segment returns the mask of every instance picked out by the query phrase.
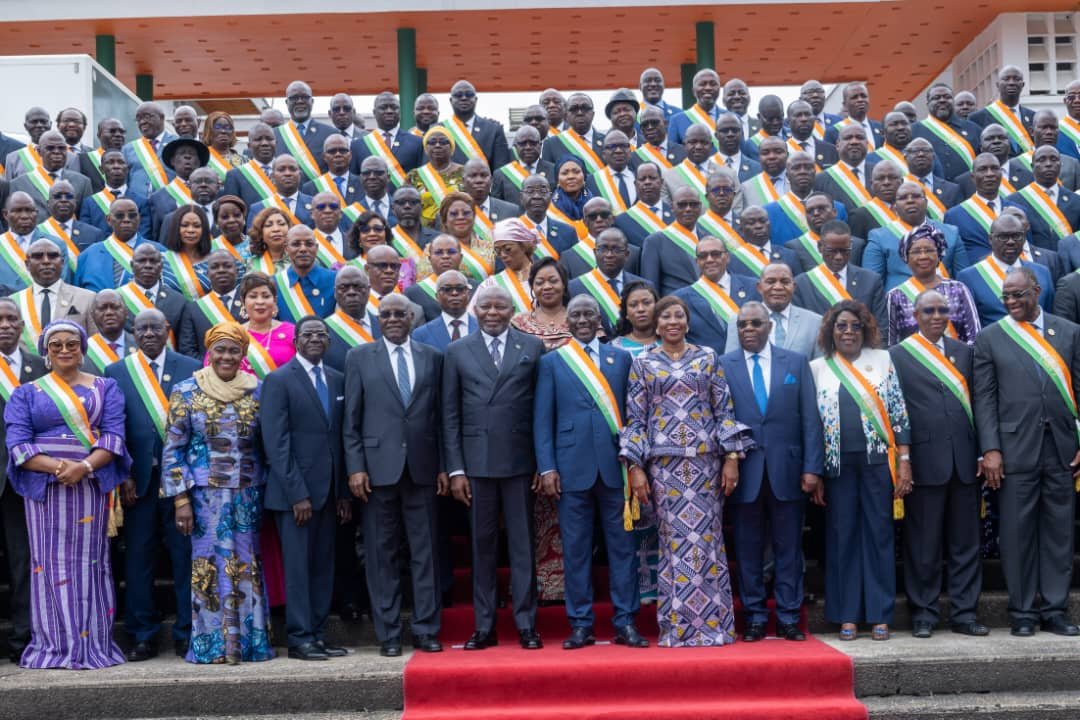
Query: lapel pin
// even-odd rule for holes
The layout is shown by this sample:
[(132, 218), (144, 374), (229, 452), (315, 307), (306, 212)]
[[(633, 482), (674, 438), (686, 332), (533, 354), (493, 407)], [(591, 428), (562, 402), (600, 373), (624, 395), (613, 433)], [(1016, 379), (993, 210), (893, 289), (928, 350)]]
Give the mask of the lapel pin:
[(312, 207), (311, 203), (306, 203), (304, 208), (310, 211)]
[(78, 235), (80, 234), (80, 230), (76, 228), (72, 230), (74, 235)]
[(873, 366), (869, 364), (863, 367), (866, 372), (872, 372), (873, 370)]
[(31, 366), (28, 365), (23, 368), (24, 372), (28, 373), (32, 371), (32, 370)]
[(515, 349), (521, 350), (521, 345), (517, 343), (515, 343)]
[(955, 364), (956, 362), (955, 356), (949, 356), (949, 358), (948, 358), (950, 362), (951, 363)]
[(355, 189), (352, 187), (348, 187), (348, 192), (351, 193), (355, 192)]
[(162, 379), (165, 383), (171, 381), (171, 375), (167, 374), (163, 374)]
[(316, 288), (312, 290), (312, 294), (315, 296), (317, 296), (321, 293), (320, 292), (318, 288)]
[(609, 356), (609, 357), (606, 358), (606, 362), (610, 365), (615, 363), (614, 362), (613, 358)]
[(745, 298), (746, 294), (745, 291), (741, 290), (738, 293), (738, 297), (743, 298)]
[(398, 147), (400, 144), (400, 142), (395, 140), (392, 145), (392, 147)]
[(65, 300), (61, 300), (61, 306), (65, 306), (69, 305), (69, 301)]
[(1049, 328), (1046, 333), (1050, 336), (1054, 336), (1056, 334), (1054, 329), (1053, 328)]
[(854, 287), (857, 283), (856, 284), (856, 280), (853, 279), (850, 281), (850, 285)]

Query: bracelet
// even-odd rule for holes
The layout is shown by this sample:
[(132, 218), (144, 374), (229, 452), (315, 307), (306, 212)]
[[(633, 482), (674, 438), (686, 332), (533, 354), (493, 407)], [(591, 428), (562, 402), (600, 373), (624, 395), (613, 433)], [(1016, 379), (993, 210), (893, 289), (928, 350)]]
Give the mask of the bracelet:
[(725, 459), (732, 460), (739, 460), (740, 456), (738, 452), (730, 452), (725, 455)]
[(62, 460), (60, 460), (53, 474), (57, 477), (61, 474), (66, 463)]
[(95, 471), (95, 469), (92, 465), (87, 459), (82, 459), (81, 464), (87, 469), (88, 473), (92, 475)]
[(902, 461), (910, 461), (910, 454), (903, 454), (899, 455), (899, 460)]
[(174, 509), (179, 509), (191, 504), (191, 500), (186, 496), (179, 496), (174, 499)]

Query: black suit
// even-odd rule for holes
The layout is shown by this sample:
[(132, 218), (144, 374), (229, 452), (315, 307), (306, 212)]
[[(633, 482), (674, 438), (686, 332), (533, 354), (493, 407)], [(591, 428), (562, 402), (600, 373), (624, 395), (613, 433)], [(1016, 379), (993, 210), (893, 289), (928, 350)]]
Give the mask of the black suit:
[[(493, 173), (493, 178), (491, 192), (491, 196), (521, 206), (521, 195), (520, 190), (506, 174), (496, 169)], [(554, 165), (546, 160), (538, 159), (534, 168), (534, 174), (539, 174), (547, 179), (552, 190), (555, 188), (555, 178)]]
[[(908, 351), (914, 341), (910, 340), (889, 350), (901, 383), (911, 428), (910, 454), (914, 485), (911, 493), (905, 498), (904, 567), (905, 588), (914, 621), (937, 623), (939, 614), (938, 601), (942, 588), (942, 568), (943, 550), (948, 568), (947, 587), (950, 603), (950, 623), (974, 623), (982, 576), (980, 549), (980, 486), (976, 481), (978, 445), (975, 429), (962, 404), (950, 389)], [(964, 379), (969, 390), (973, 384), (972, 367), (974, 351), (968, 344), (944, 337), (944, 355)]]
[[(12, 626), (6, 637), (11, 656), (21, 655), (31, 636), (29, 583), (30, 575), (30, 553), (23, 498), (7, 485), (8, 449), (6, 443), (0, 443), (0, 520), (3, 524), (5, 554), (11, 579), (9, 599)], [(45, 375), (48, 371), (42, 359), (23, 350), (21, 366), (18, 370), (20, 384), (27, 384)], [(7, 402), (0, 398), (0, 431), (6, 439), (6, 424), (3, 417)]]
[[(1044, 371), (1006, 335), (1000, 321), (985, 328), (976, 339), (974, 366), (975, 415), (981, 453), (999, 449), (1003, 460), (1004, 478), (999, 492), (1001, 561), (1009, 596), (1009, 613), (1014, 622), (1052, 619), (1066, 614), (1072, 570), (1075, 496), (1070, 465), (1078, 450), (1076, 418)], [(1071, 372), (1074, 395), (1080, 392), (1080, 326), (1044, 312), (1043, 339), (1056, 350)], [(1036, 593), (1042, 597), (1041, 605), (1036, 605)]]
[[(511, 158), (504, 128), (498, 121), (474, 115), (473, 120), (472, 137), (483, 153), (492, 172), (509, 162)], [(469, 158), (465, 154), (463, 148), (458, 144), (454, 152), (452, 160), (463, 164)]]
[[(183, 337), (190, 347), (182, 349), (184, 353), (200, 359), (204, 356), (206, 349), (204, 342), (205, 334), (213, 325), (199, 307), (190, 304), (184, 316), (185, 327), (178, 331), (178, 337)], [(242, 312), (243, 308), (238, 288), (231, 290), (232, 298), (227, 308), (232, 318), (238, 322), (243, 322)]]
[(372, 597), (372, 616), (379, 641), (401, 640), (401, 594), (398, 556), (404, 535), (408, 543), (413, 591), (412, 634), (437, 635), (440, 625), (440, 594), (438, 590), (435, 547), (436, 527), (436, 477), (442, 470), (439, 430), (443, 357), (436, 349), (418, 342), (408, 343), (414, 369), (407, 406), (404, 402), (397, 375), (398, 357), (392, 357), (384, 339), (353, 348), (346, 357), (348, 403), (344, 435), (348, 474), (367, 473), (372, 489), (363, 510), (367, 581)]
[[(286, 630), (290, 649), (322, 640), (331, 604), (334, 573), (334, 547), (337, 499), (345, 496), (345, 467), (341, 436), (344, 407), (344, 379), (339, 372), (320, 365), (327, 390), (328, 413), (324, 408), (310, 375), (297, 357), (266, 377), (262, 389), (260, 414), (261, 432), (270, 470), (265, 491), (265, 508), (273, 512), (281, 542), (286, 594)], [(311, 518), (302, 526), (297, 526), (292, 507), (304, 500), (311, 503)]]
[[(594, 269), (595, 263), (591, 265), (575, 252), (564, 252), (560, 257), (560, 262), (566, 270), (571, 280), (578, 278)], [(625, 271), (636, 275), (641, 266), (642, 249), (635, 245), (628, 245), (629, 254), (624, 267)]]
[[(1011, 185), (1017, 190), (1019, 190), (1031, 183), (1034, 179), (1033, 174), (1017, 162), (1009, 162), (1008, 171), (1008, 179)], [(971, 171), (960, 174), (955, 181), (959, 187), (959, 191), (962, 199), (967, 199), (977, 192), (974, 183)]]
[(1080, 323), (1080, 274), (1070, 273), (1058, 280), (1054, 296), (1053, 314), (1075, 323)]
[(536, 467), (533, 445), (533, 406), (538, 360), (545, 348), (539, 338), (508, 328), (499, 368), (492, 362), (486, 333), (477, 332), (449, 346), (446, 353), (442, 388), (443, 434), (447, 468), (452, 475), (462, 471), (472, 483), (471, 502), (474, 612), (477, 631), (494, 631), (496, 603), (496, 571), (500, 505), (503, 511), (508, 538), (514, 617), (518, 630), (534, 629), (536, 616), (535, 555), (533, 536), (533, 500), (530, 486)]
[[(846, 268), (846, 289), (853, 299), (865, 304), (875, 317), (880, 328), (888, 328), (887, 310), (883, 285), (881, 276), (871, 271), (861, 268), (849, 263)], [(796, 306), (812, 311), (824, 316), (831, 306), (830, 302), (816, 289), (805, 272), (795, 278), (796, 287), (792, 302)]]
[(86, 149), (79, 152), (79, 166), (77, 171), (81, 174), (85, 176), (90, 180), (92, 191), (95, 193), (99, 192), (105, 187), (104, 177), (102, 173), (93, 163), (90, 158), (90, 153), (96, 153), (96, 149)]

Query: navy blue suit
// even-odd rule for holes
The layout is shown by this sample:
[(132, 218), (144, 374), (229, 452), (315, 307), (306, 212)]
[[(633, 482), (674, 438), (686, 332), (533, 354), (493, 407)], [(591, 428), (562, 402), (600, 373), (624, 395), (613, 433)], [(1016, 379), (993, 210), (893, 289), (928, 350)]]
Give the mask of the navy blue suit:
[(111, 234), (111, 229), (107, 234), (89, 223), (78, 220), (74, 220), (72, 226), (71, 235), (71, 239), (77, 246), (80, 252), (95, 243), (103, 240)]
[[(578, 276), (571, 280), (569, 286), (570, 297), (572, 298), (578, 295), (585, 294), (592, 296), (599, 302), (599, 299), (590, 293)], [(609, 340), (614, 338), (616, 334), (614, 326), (605, 313), (601, 310), (601, 321), (604, 332)], [(649, 281), (642, 277), (623, 270), (622, 275), (620, 290), (633, 282), (642, 281), (648, 283)]]
[[(1031, 242), (1041, 247), (1056, 251), (1059, 243), (1059, 236), (1020, 192), (1008, 196), (1005, 200), (1006, 204), (1020, 208), (1024, 211), (1030, 223), (1031, 229)], [(1058, 209), (1070, 225), (1069, 234), (1080, 229), (1080, 197), (1062, 186), (1058, 186), (1058, 195), (1056, 205)]]
[[(944, 176), (948, 180), (955, 182), (956, 178), (970, 170), (966, 154), (962, 156), (953, 150), (949, 144), (942, 140), (927, 127), (925, 120), (913, 124), (912, 129), (912, 138), (923, 138), (930, 142), (933, 147), (936, 161), (941, 164)], [(978, 154), (980, 143), (981, 128), (969, 120), (965, 120), (954, 114), (948, 120), (944, 121), (950, 128), (966, 140), (974, 153)]]
[[(575, 228), (563, 222), (546, 217), (546, 239), (553, 249), (561, 255), (578, 242), (578, 237)], [(537, 258), (541, 257), (538, 250), (533, 256)]]
[[(690, 308), (689, 329), (686, 335), (687, 341), (696, 345), (713, 349), (718, 356), (723, 354), (727, 340), (728, 324), (714, 313), (709, 303), (688, 285), (674, 292), (675, 296), (682, 298)], [(754, 278), (728, 273), (731, 279), (730, 296), (737, 306), (741, 307), (744, 303), (753, 300), (760, 302), (761, 298), (756, 288), (756, 282)]]
[(801, 555), (801, 539), (805, 498), (801, 488), (801, 473), (824, 476), (824, 446), (823, 427), (817, 408), (815, 383), (806, 356), (771, 345), (767, 400), (764, 414), (757, 403), (744, 351), (740, 348), (719, 358), (732, 396), (736, 419), (750, 428), (756, 445), (739, 464), (739, 482), (729, 500), (733, 509), (740, 592), (749, 623), (764, 623), (768, 620), (767, 598), (763, 569), (767, 527), (776, 564), (775, 585), (777, 616), (780, 622), (790, 624), (798, 623), (803, 595)]
[[(669, 143), (685, 144), (685, 134), (688, 128), (695, 123), (685, 110), (677, 113), (668, 119), (668, 139)], [(714, 122), (723, 114), (727, 112), (724, 108), (719, 105), (714, 105), (712, 109), (708, 113), (712, 118)]]
[[(990, 288), (985, 282), (974, 265), (960, 272), (955, 278), (968, 287), (975, 302), (980, 321), (984, 328), (1002, 318), (1007, 313), (998, 293)], [(1021, 266), (1030, 268), (1036, 275), (1041, 289), (1039, 304), (1046, 312), (1051, 312), (1054, 305), (1055, 285), (1049, 269), (1041, 264), (1021, 261)]]
[[(623, 231), (629, 244), (643, 247), (645, 239), (653, 232), (636, 222), (628, 213), (621, 213), (614, 218), (614, 226)], [(659, 200), (658, 204), (661, 210), (657, 215), (665, 226), (675, 221), (672, 209), (669, 203)]]
[[(338, 134), (337, 129), (317, 121), (309, 117), (304, 123), (306, 124), (305, 132), (301, 134), (301, 139), (317, 163), (320, 173), (327, 172), (327, 167), (322, 158), (323, 145), (328, 137)], [(281, 130), (286, 126), (281, 126), (274, 129), (276, 144), (276, 157), (285, 154), (292, 154), (289, 145), (285, 141)], [(301, 164), (301, 172), (307, 180), (312, 180), (303, 169)], [(294, 123), (290, 119), (288, 123)]]
[[(137, 500), (134, 505), (124, 509), (124, 532), (126, 540), (125, 569), (125, 628), (137, 642), (153, 642), (160, 629), (160, 617), (154, 605), (154, 572), (158, 559), (159, 538), (163, 540), (171, 560), (177, 616), (171, 632), (175, 641), (187, 640), (191, 629), (191, 539), (177, 532), (172, 498), (159, 498), (160, 482), (160, 461), (163, 443), (151, 416), (147, 411), (124, 360), (105, 367), (104, 375), (116, 381), (125, 399), (126, 442), (132, 461), (131, 473), (136, 485)], [(168, 398), (174, 385), (189, 378), (202, 366), (200, 362), (166, 349), (160, 384), (163, 394)]]
[[(474, 115), (472, 119), (472, 137), (485, 156), (487, 162), (492, 172), (511, 161), (511, 157), (506, 138), (506, 133), (502, 125), (498, 121)], [(468, 159), (459, 143), (455, 149), (452, 159), (456, 162), (463, 164)]]
[[(441, 352), (445, 352), (452, 340), (441, 315), (415, 329), (412, 334), (413, 340), (435, 348)], [(479, 326), (473, 314), (466, 313), (461, 319), (467, 322), (467, 326), (462, 328), (462, 338), (477, 331)]]
[[(796, 252), (773, 239), (771, 245), (768, 261), (772, 263), (781, 263), (787, 265), (791, 270), (793, 276), (801, 272), (801, 263)], [(754, 272), (739, 259), (735, 255), (731, 255), (729, 260), (728, 271), (736, 275), (751, 277), (755, 276)]]
[[(122, 154), (129, 168), (127, 184), (131, 191), (147, 198), (154, 192), (154, 188), (135, 151), (134, 140), (125, 144), (122, 149)], [(156, 148), (156, 154), (160, 160), (164, 147), (177, 138), (178, 136), (166, 130), (162, 134), (161, 138)], [(168, 166), (162, 163), (168, 182), (175, 178), (175, 172)]]
[[(228, 170), (225, 178), (222, 193), (224, 195), (232, 195), (240, 197), (249, 208), (263, 200), (262, 196), (240, 171), (239, 167)], [(267, 178), (269, 179), (271, 173), (267, 172)], [(271, 165), (268, 163), (267, 168)]]
[[(785, 245), (789, 242), (803, 235), (805, 231), (791, 220), (778, 202), (770, 202), (764, 206), (770, 220), (771, 240), (774, 244)], [(843, 204), (834, 199), (833, 204), (837, 214), (837, 219), (847, 221), (848, 217), (847, 210)]]
[[(302, 193), (296, 193), (294, 206), (292, 209), (293, 214), (300, 223), (311, 228), (315, 228), (315, 222), (311, 215), (311, 210), (313, 197)], [(253, 205), (250, 205), (248, 215), (246, 222), (248, 227), (250, 227), (255, 217), (266, 205), (262, 202), (257, 202)]]
[[(392, 154), (401, 166), (402, 170), (406, 173), (424, 164), (425, 160), (422, 139), (399, 127), (390, 149)], [(350, 171), (354, 175), (359, 175), (363, 160), (372, 155), (362, 136), (352, 141)], [(382, 132), (375, 129), (370, 132)]]
[[(330, 330), (331, 342), (323, 358), (324, 364), (340, 372), (344, 372), (347, 352), (353, 348), (331, 328)], [(376, 314), (368, 306), (366, 313), (373, 340), (380, 340), (381, 332)]]
[[(316, 265), (301, 279), (292, 266), (278, 272), (275, 276), (275, 283), (282, 272), (286, 273), (287, 284), (291, 287), (299, 282), (302, 292), (316, 315), (324, 318), (332, 314), (336, 306), (334, 295), (334, 286), (335, 272)], [(278, 297), (279, 319), (286, 322), (295, 323), (301, 317), (294, 317), (292, 312), (283, 298)]]
[[(861, 205), (854, 201), (836, 180), (826, 171), (816, 175), (813, 185), (814, 190), (824, 192), (837, 201), (842, 202), (849, 214)], [(870, 189), (873, 167), (880, 161), (880, 157), (875, 154), (868, 154), (865, 159), (863, 173), (866, 177), (861, 177), (862, 183), (869, 193)]]
[[(346, 172), (344, 186), (344, 200), (346, 206), (350, 205), (355, 202), (363, 203), (364, 192), (358, 175)], [(321, 191), (315, 184), (314, 181), (307, 181), (301, 185), (300, 192), (313, 197)], [(337, 187), (333, 180), (331, 180), (331, 185)]]
[[(618, 629), (631, 623), (640, 606), (635, 568), (635, 551), (632, 537), (623, 527), (623, 480), (619, 458), (619, 438), (607, 422), (596, 402), (563, 357), (563, 351), (547, 353), (540, 357), (534, 405), (534, 441), (538, 473), (559, 472), (561, 495), (558, 502), (559, 527), (563, 543), (567, 613), (571, 626), (591, 628), (594, 622), (591, 565), (595, 517), (598, 511), (608, 553), (611, 597), (615, 610), (612, 624)], [(597, 343), (599, 357), (596, 364), (615, 397), (621, 417), (625, 417), (625, 399), (631, 362), (631, 355), (621, 350)]]
[[(107, 237), (112, 234), (112, 230), (107, 221), (106, 215), (92, 196), (84, 199), (78, 214), (80, 221), (87, 223), (101, 230)], [(135, 203), (140, 214), (140, 220), (139, 233), (146, 237), (150, 231), (150, 211), (147, 198), (129, 190), (121, 195), (116, 195), (116, 199), (123, 198), (128, 199)]]

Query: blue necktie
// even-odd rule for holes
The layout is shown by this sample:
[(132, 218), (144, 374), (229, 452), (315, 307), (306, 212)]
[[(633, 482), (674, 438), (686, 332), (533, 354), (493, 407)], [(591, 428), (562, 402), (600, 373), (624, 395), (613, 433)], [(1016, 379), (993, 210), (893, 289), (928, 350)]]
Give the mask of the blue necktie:
[(346, 197), (345, 196), (345, 177), (341, 176), (337, 176), (333, 179), (337, 187), (338, 191), (342, 198)]
[(751, 357), (754, 363), (752, 375), (752, 382), (754, 395), (762, 415), (765, 415), (767, 406), (768, 398), (765, 381), (764, 374), (760, 364), (758, 354), (753, 354)]
[(315, 379), (315, 389), (323, 409), (325, 415), (329, 420), (330, 414), (328, 389), (323, 379), (321, 367), (316, 366), (311, 369)]
[(403, 406), (408, 407), (411, 399), (411, 389), (407, 363), (404, 352), (402, 347), (399, 346), (395, 349), (397, 370), (397, 379)]

